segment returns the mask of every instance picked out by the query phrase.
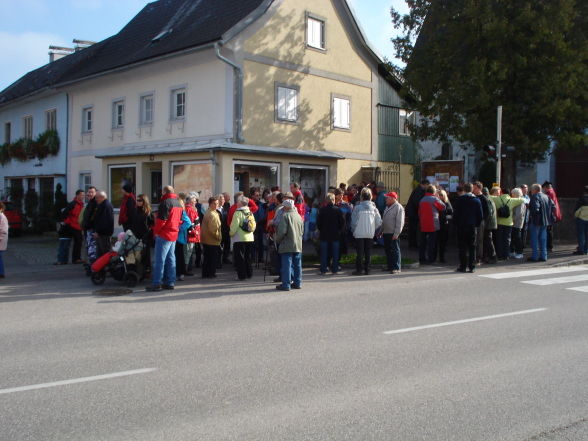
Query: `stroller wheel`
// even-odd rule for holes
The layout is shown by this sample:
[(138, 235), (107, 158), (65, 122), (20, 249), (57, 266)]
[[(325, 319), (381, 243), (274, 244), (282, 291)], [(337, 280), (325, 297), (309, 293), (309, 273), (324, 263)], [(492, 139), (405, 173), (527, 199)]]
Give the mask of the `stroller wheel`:
[(126, 286), (131, 288), (136, 286), (139, 280), (139, 276), (136, 272), (132, 271), (128, 271), (124, 276), (123, 280)]
[(106, 276), (105, 272), (104, 271), (100, 271), (91, 274), (91, 281), (96, 285), (101, 285), (105, 282)]

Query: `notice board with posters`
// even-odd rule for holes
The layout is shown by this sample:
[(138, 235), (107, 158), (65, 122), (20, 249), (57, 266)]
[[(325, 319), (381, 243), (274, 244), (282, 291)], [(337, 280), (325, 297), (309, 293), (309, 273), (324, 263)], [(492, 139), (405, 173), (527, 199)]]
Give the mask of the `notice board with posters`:
[(464, 179), (464, 160), (434, 160), (430, 161), (422, 161), (422, 170), (421, 177), (428, 179), (431, 184), (444, 188), (447, 192), (452, 193), (456, 192), (457, 187)]

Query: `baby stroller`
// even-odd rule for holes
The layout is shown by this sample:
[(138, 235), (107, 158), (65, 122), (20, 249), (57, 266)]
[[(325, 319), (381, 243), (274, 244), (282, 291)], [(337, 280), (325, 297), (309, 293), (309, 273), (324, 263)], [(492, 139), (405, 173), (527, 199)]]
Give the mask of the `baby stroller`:
[(141, 258), (144, 246), (143, 242), (134, 235), (131, 230), (127, 230), (127, 233), (119, 233), (119, 238), (112, 251), (103, 255), (94, 262), (91, 267), (91, 281), (96, 285), (102, 285), (105, 281), (108, 272), (115, 280), (124, 282), (127, 287), (133, 287), (144, 278), (144, 267)]

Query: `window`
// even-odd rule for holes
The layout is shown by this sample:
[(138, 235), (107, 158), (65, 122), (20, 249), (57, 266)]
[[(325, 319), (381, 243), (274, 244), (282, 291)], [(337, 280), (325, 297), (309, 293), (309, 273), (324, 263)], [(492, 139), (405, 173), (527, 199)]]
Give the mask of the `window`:
[(113, 103), (113, 123), (112, 127), (116, 129), (117, 128), (124, 128), (124, 113), (125, 105), (124, 100), (119, 100), (114, 102)]
[(400, 108), (399, 113), (399, 134), (403, 135), (410, 136), (411, 134), (409, 127), (410, 124), (414, 124), (415, 115), (413, 111), (408, 111)]
[(153, 123), (153, 107), (154, 99), (153, 95), (145, 95), (140, 98), (140, 125), (148, 125)]
[(12, 123), (8, 122), (4, 124), (4, 143), (10, 143), (11, 141), (11, 124)]
[(92, 107), (88, 107), (83, 109), (82, 118), (82, 132), (85, 133), (91, 133), (93, 128), (93, 109)]
[(172, 184), (176, 192), (183, 192), (187, 193), (191, 191), (197, 191), (200, 195), (200, 199), (203, 203), (207, 202), (208, 197), (212, 196), (213, 183), (212, 174), (212, 165), (210, 161), (192, 161), (188, 162), (177, 162), (171, 163), (171, 168)]
[(233, 192), (244, 191), (247, 195), (251, 187), (259, 187), (262, 191), (279, 185), (280, 175), (280, 163), (273, 163), (246, 161), (233, 161), (234, 177), (234, 183)]
[(91, 173), (87, 172), (83, 172), (85, 173), (80, 173), (79, 184), (79, 188), (84, 190), (84, 192), (87, 192), (90, 186), (92, 186)]
[(136, 180), (136, 169), (135, 165), (113, 165), (109, 167), (109, 188), (110, 200), (114, 208), (120, 208), (122, 200), (122, 186), (126, 184), (130, 184), (134, 193)]
[(290, 86), (276, 85), (276, 117), (277, 121), (290, 122), (297, 122), (298, 118), (298, 100), (299, 88)]
[(45, 112), (46, 124), (46, 130), (56, 130), (56, 109), (50, 109)]
[(171, 95), (172, 99), (172, 110), (171, 119), (184, 119), (185, 115), (186, 97), (186, 91), (183, 87), (182, 89), (177, 89), (173, 90)]
[(307, 15), (306, 22), (306, 37), (308, 46), (316, 49), (325, 50), (325, 21), (315, 17)]
[(332, 104), (333, 112), (332, 111), (333, 119), (333, 128), (338, 129), (350, 130), (350, 99), (345, 97), (341, 97), (333, 96)]
[(31, 116), (27, 116), (23, 117), (23, 137), (26, 139), (32, 139), (33, 135), (33, 117)]

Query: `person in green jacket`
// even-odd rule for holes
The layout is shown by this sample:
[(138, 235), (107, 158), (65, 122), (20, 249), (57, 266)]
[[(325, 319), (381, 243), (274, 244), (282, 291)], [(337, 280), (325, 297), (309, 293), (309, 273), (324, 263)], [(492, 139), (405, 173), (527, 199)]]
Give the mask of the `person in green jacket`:
[[(276, 286), (276, 290), (289, 291), (291, 288), (296, 289), (300, 289), (302, 280), (302, 263), (301, 259), (302, 249), (302, 241), (304, 230), (304, 222), (296, 209), (294, 209), (294, 200), (287, 199), (282, 202), (284, 213), (279, 223), (275, 239), (279, 246), (278, 251), (281, 261), (281, 284)], [(292, 279), (292, 271), (293, 273), (293, 282)]]
[(237, 201), (237, 206), (231, 222), (229, 234), (233, 239), (233, 245), (234, 263), (237, 274), (237, 279), (242, 281), (252, 277), (253, 273), (252, 262), (252, 252), (254, 240), (254, 232), (256, 228), (256, 222), (248, 206), (250, 199), (244, 196), (240, 196)]
[[(495, 204), (497, 212), (497, 222), (498, 226), (497, 235), (497, 247), (496, 252), (499, 260), (505, 260), (509, 258), (510, 250), (511, 236), (513, 224), (513, 210), (517, 207), (525, 202), (523, 198), (511, 198), (507, 192), (500, 194), (500, 189), (494, 190), (498, 187), (493, 187), (490, 197)], [(501, 217), (501, 207), (508, 207), (508, 216)]]

